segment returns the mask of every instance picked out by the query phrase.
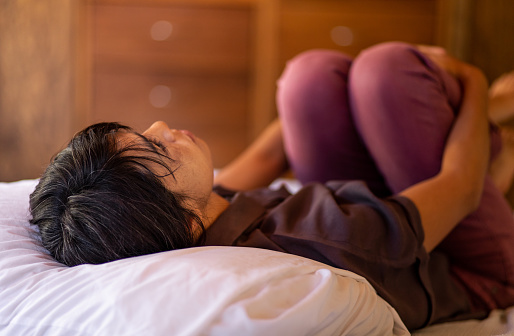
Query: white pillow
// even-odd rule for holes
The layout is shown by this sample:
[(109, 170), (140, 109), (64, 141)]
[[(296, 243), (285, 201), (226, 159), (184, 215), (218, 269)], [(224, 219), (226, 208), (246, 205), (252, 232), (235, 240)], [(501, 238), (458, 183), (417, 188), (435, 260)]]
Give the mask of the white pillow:
[(55, 262), (41, 245), (35, 228), (29, 225), (28, 196), (38, 181), (0, 182), (0, 334), (5, 335), (264, 335), (409, 335), (395, 311), (383, 300), (377, 296), (366, 280), (350, 272), (333, 268), (304, 258), (261, 249), (228, 247), (201, 247), (168, 252), (121, 260), (101, 265), (83, 265), (71, 268)]

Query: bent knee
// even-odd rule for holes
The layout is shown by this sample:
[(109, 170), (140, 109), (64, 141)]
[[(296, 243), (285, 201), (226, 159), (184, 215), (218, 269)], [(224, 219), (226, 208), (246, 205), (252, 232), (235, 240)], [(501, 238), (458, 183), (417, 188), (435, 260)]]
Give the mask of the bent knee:
[(355, 60), (350, 73), (351, 81), (356, 83), (363, 82), (367, 87), (371, 84), (380, 84), (387, 83), (388, 90), (392, 90), (390, 86), (400, 82), (402, 76), (410, 75), (421, 72), (427, 71), (427, 59), (412, 45), (400, 42), (386, 42), (363, 50)]
[(342, 78), (337, 78), (337, 75), (343, 74), (346, 82), (346, 76), (352, 61), (351, 57), (345, 54), (331, 50), (316, 49), (303, 52), (288, 61), (283, 73), (278, 82), (279, 89), (296, 94), (312, 90), (321, 84), (329, 82), (333, 83)]
[(349, 85), (353, 96), (357, 97), (363, 95), (367, 97), (373, 96), (378, 97), (389, 97), (404, 96), (405, 91), (415, 95), (422, 92), (445, 92), (444, 99), (451, 97), (451, 106), (457, 106), (460, 98), (460, 92), (457, 84), (434, 63), (413, 45), (401, 42), (388, 42), (371, 47), (363, 51), (354, 61), (349, 74)]
[(312, 49), (300, 53), (287, 62), (284, 74), (287, 75), (292, 72), (302, 72), (306, 71), (311, 72), (314, 70), (322, 71), (327, 69), (331, 70), (342, 66), (346, 69), (352, 61), (352, 57), (339, 51), (326, 49)]
[(301, 115), (310, 120), (315, 117), (321, 109), (325, 109), (329, 106), (336, 105), (336, 101), (346, 98), (348, 72), (352, 61), (351, 57), (339, 52), (330, 50), (310, 50), (300, 54), (289, 61), (281, 77), (278, 82), (278, 86), (276, 98), (277, 105), (281, 118), (293, 114), (295, 118)]

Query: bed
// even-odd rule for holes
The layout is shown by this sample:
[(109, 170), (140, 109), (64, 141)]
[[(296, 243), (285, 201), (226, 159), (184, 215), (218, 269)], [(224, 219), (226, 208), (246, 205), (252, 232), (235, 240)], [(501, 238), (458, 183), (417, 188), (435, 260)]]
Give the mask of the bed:
[[(338, 269), (304, 258), (267, 250), (235, 247), (199, 247), (120, 260), (102, 265), (83, 265), (71, 268), (55, 262), (41, 245), (36, 228), (29, 224), (28, 197), (38, 181), (26, 180), (0, 184), (0, 335), (296, 335), (410, 335), (395, 310), (377, 295), (365, 279), (351, 272)], [(492, 311), (486, 320), (474, 320), (437, 325), (413, 332), (414, 335), (514, 335), (514, 309)], [(295, 189), (297, 185), (289, 182), (289, 188)], [(285, 183), (280, 180), (273, 185)]]

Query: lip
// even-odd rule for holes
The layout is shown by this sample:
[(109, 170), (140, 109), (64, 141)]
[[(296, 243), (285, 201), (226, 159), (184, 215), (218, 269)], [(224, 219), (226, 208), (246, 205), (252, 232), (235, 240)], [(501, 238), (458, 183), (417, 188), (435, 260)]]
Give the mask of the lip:
[(196, 139), (195, 135), (191, 132), (187, 130), (180, 130), (180, 132), (181, 132), (187, 136), (194, 142), (196, 142), (196, 140), (194, 139)]

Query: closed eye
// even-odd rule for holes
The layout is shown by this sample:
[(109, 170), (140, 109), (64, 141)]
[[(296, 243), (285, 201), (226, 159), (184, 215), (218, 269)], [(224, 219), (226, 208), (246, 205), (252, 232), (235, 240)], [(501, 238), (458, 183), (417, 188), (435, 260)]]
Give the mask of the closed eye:
[(166, 153), (168, 152), (167, 148), (166, 147), (163, 143), (156, 139), (147, 139), (151, 142), (150, 143), (157, 147), (161, 149)]
[(157, 139), (153, 138), (150, 138), (143, 135), (139, 135), (145, 142), (151, 145), (155, 148), (159, 148), (160, 149), (166, 153), (168, 153), (167, 148), (162, 142)]
[(149, 139), (150, 142), (155, 146), (161, 149), (166, 152), (167, 148), (162, 142), (156, 139)]

